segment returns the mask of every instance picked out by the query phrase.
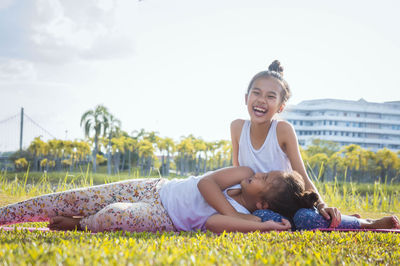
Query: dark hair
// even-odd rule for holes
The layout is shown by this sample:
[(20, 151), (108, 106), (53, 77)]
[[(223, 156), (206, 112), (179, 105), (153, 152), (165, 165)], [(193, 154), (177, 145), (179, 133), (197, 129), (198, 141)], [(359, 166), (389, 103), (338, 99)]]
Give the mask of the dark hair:
[(274, 182), (273, 187), (269, 190), (270, 192), (266, 195), (264, 195), (264, 199), (268, 204), (268, 209), (278, 213), (290, 219), (292, 219), (294, 215), (299, 209), (304, 208), (311, 208), (316, 205), (319, 199), (318, 194), (313, 191), (306, 191), (304, 181), (302, 177), (299, 173), (295, 171), (289, 172), (282, 172), (281, 178), (277, 179), (277, 182)]
[(283, 78), (283, 68), (278, 60), (275, 60), (269, 65), (268, 70), (257, 73), (251, 80), (247, 90), (247, 93), (249, 93), (255, 81), (260, 78), (270, 78), (270, 77), (274, 78), (280, 82), (282, 88), (281, 95), (282, 103), (284, 103), (290, 98), (291, 94), (291, 92), (288, 84)]

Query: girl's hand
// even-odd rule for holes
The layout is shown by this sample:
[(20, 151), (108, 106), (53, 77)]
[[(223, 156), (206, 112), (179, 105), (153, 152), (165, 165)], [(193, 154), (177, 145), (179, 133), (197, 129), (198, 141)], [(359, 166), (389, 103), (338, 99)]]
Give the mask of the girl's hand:
[(278, 230), (287, 230), (291, 229), (291, 225), (289, 221), (283, 218), (281, 222), (269, 221), (262, 222), (263, 231)]
[(341, 222), (341, 214), (339, 210), (337, 208), (333, 207), (326, 207), (328, 206), (324, 203), (321, 203), (317, 205), (317, 208), (319, 212), (325, 219), (330, 220), (331, 220), (330, 228), (334, 228), (338, 227)]

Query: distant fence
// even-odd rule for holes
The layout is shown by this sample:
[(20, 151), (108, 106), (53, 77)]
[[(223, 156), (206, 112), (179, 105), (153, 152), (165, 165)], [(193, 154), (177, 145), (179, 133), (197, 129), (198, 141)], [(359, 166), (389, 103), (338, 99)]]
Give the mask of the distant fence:
[(18, 113), (6, 118), (0, 117), (0, 154), (6, 152), (12, 152), (23, 149), (27, 148), (32, 140), (36, 137), (42, 136), (42, 140), (46, 140), (51, 139), (56, 137), (47, 130), (40, 125), (24, 112), (24, 108), (21, 108), (20, 113)]
[(3, 171), (14, 171), (15, 169), (14, 164), (10, 159), (8, 156), (0, 156), (0, 170)]

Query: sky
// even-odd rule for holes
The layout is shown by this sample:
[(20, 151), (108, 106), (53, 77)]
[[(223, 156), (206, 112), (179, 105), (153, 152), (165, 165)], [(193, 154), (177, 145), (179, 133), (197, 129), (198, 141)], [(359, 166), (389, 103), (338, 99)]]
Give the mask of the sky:
[[(273, 60), (279, 59), (284, 68), (284, 76), (294, 93), (288, 104), (297, 104), (304, 100), (327, 98), (354, 100), (362, 98), (371, 102), (400, 101), (400, 1), (339, 1), (201, 0), (128, 0), (35, 0), (0, 0), (0, 122), (17, 114), (23, 106), (26, 114), (40, 126), (59, 139), (81, 139), (85, 136), (79, 122), (83, 113), (99, 104), (105, 105), (113, 115), (121, 120), (123, 130), (130, 133), (136, 130), (157, 131), (161, 137), (170, 137), (177, 140), (190, 134), (208, 141), (230, 139), (229, 127), (231, 120), (248, 117), (244, 96), (250, 79), (258, 72), (266, 69)], [(17, 132), (7, 134), (17, 135), (18, 129), (10, 125), (0, 123), (0, 132)]]

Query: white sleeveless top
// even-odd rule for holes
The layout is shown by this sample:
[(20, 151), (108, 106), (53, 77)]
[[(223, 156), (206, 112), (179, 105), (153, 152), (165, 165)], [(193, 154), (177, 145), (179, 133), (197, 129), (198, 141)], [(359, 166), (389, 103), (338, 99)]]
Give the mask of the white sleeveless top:
[[(184, 179), (177, 179), (167, 180), (160, 190), (160, 196), (162, 204), (166, 210), (176, 229), (180, 231), (205, 230), (205, 224), (208, 218), (213, 215), (219, 213), (205, 201), (198, 188), (197, 185), (203, 176), (191, 176)], [(227, 194), (227, 190), (241, 188), (240, 183), (223, 191), (223, 193), (231, 205), (239, 212), (249, 214), (250, 212)]]
[(278, 120), (272, 120), (270, 128), (267, 136), (263, 144), (260, 149), (256, 150), (252, 145), (250, 137), (250, 128), (251, 122), (248, 120), (246, 120), (243, 125), (240, 137), (239, 144), (239, 149), (238, 160), (240, 166), (246, 166), (251, 168), (255, 173), (259, 172), (282, 171), (291, 171), (292, 169), (290, 162), (286, 154), (282, 150), (278, 142), (276, 131)]

